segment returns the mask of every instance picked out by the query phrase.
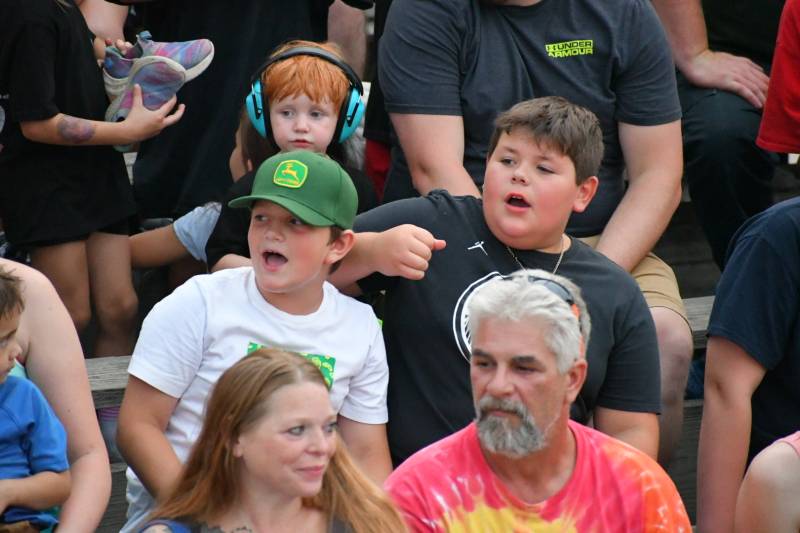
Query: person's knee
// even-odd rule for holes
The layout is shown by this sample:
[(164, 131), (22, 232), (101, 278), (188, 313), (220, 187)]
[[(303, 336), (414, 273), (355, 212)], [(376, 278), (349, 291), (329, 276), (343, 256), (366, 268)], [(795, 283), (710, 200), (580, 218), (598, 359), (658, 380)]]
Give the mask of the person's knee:
[(103, 329), (110, 329), (121, 328), (128, 329), (138, 313), (138, 298), (134, 290), (129, 290), (121, 291), (112, 297), (99, 298), (96, 304), (97, 319)]
[(84, 331), (89, 324), (91, 317), (91, 307), (86, 303), (75, 302), (71, 304), (65, 301), (65, 306), (75, 327), (78, 332)]
[(665, 308), (653, 308), (652, 312), (656, 330), (660, 356), (662, 391), (662, 399), (674, 402), (682, 397), (693, 353), (693, 343), (690, 329), (682, 317), (675, 312)]
[(736, 96), (718, 90), (714, 95), (704, 99), (701, 105), (696, 106), (684, 120), (685, 128), (684, 136), (687, 165), (691, 166), (692, 162), (701, 160), (723, 166), (732, 159), (752, 156), (760, 151), (755, 142), (760, 122), (760, 116), (757, 111)]
[(82, 332), (89, 324), (92, 314), (91, 307), (89, 301), (78, 292), (66, 294), (58, 294), (67, 310), (77, 331)]

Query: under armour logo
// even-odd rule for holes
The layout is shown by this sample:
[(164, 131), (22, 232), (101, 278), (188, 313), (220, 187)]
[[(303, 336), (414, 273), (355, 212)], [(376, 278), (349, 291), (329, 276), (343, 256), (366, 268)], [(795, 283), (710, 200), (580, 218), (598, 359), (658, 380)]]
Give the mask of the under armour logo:
[(467, 248), (468, 251), (476, 249), (480, 249), (484, 254), (488, 256), (488, 254), (484, 248), (484, 241), (477, 241), (474, 245)]

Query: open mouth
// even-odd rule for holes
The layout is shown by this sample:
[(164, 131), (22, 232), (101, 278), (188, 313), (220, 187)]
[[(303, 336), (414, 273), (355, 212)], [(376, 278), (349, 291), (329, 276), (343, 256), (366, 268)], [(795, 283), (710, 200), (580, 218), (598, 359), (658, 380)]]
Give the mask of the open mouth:
[(277, 252), (271, 251), (266, 251), (262, 254), (266, 263), (269, 267), (278, 268), (282, 266), (287, 263), (288, 259), (283, 255)]
[(510, 194), (506, 199), (506, 203), (512, 206), (516, 207), (525, 208), (530, 207), (530, 204), (520, 195), (514, 194)]

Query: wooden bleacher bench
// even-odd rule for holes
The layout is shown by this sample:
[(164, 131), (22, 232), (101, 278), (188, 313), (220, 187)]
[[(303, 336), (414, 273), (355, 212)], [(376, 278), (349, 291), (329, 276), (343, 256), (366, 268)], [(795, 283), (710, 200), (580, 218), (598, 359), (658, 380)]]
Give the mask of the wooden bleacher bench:
[(128, 378), (127, 369), (131, 356), (120, 356), (118, 357), (103, 357), (86, 359), (87, 370), (95, 408), (120, 406)]
[[(115, 406), (120, 406), (128, 378), (127, 369), (131, 356), (88, 358), (86, 364), (94, 403), (96, 408)], [(102, 521), (96, 531), (103, 533), (118, 533), (125, 521), (127, 506), (125, 495), (126, 483), (125, 473), (126, 465), (122, 463), (111, 463), (112, 487), (110, 500)]]
[(713, 305), (714, 296), (695, 297), (694, 298), (684, 299), (684, 303), (692, 332), (694, 345), (695, 350), (704, 349), (706, 345), (706, 335), (710, 313)]
[[(696, 469), (697, 447), (702, 409), (702, 400), (690, 400), (685, 403), (683, 433), (679, 448), (674, 457), (669, 472), (680, 492), (691, 518), (694, 524), (696, 499)], [(92, 358), (86, 360), (87, 369), (94, 402), (97, 408), (120, 405), (128, 377), (127, 372), (130, 356)], [(126, 503), (125, 498), (125, 464), (115, 462), (111, 465), (112, 475), (112, 492), (110, 501), (103, 520), (98, 529), (102, 533), (119, 531), (125, 520)], [(713, 302), (713, 296), (684, 299), (693, 335), (695, 350), (703, 350), (706, 344), (706, 333), (709, 316)]]

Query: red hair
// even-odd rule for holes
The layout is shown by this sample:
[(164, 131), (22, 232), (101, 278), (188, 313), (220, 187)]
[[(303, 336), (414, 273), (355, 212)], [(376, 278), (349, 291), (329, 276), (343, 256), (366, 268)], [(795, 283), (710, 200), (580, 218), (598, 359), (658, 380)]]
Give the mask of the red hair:
[[(288, 97), (294, 97), (304, 94), (314, 102), (330, 101), (338, 112), (347, 94), (350, 83), (344, 72), (335, 64), (317, 57), (306, 55), (298, 55), (271, 64), (262, 75), (262, 81), (269, 102), (275, 102)], [(295, 40), (282, 45), (271, 54), (272, 57), (298, 47), (313, 47), (326, 51), (343, 61), (338, 47), (331, 42), (319, 43), (301, 40)]]

